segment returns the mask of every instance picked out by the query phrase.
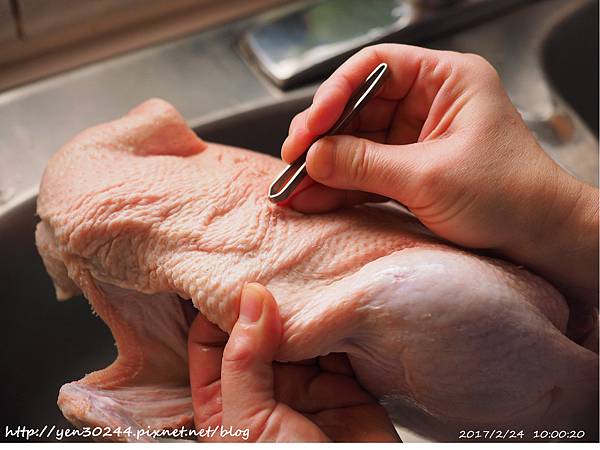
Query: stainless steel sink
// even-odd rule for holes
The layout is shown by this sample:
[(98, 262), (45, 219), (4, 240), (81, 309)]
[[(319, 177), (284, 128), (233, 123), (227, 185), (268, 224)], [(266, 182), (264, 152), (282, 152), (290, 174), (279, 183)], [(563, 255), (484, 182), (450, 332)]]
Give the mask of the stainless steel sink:
[(542, 51), (542, 60), (544, 69), (553, 87), (570, 106), (583, 120), (589, 129), (598, 137), (598, 124), (599, 120), (598, 109), (599, 89), (598, 85), (599, 71), (599, 62), (598, 58), (599, 50), (598, 40), (599, 26), (598, 22), (599, 6), (597, 1), (591, 1), (582, 7), (576, 10), (554, 26), (547, 35)]
[(62, 416), (56, 405), (57, 391), (65, 381), (80, 378), (86, 373), (104, 366), (112, 361), (116, 353), (109, 330), (99, 318), (93, 316), (86, 299), (78, 298), (63, 304), (54, 299), (52, 285), (34, 245), (33, 233), (38, 220), (35, 216), (35, 198), (30, 198), (0, 218), (0, 279), (4, 311), (0, 320), (0, 334), (3, 344), (3, 360), (0, 379), (1, 404), (0, 421), (5, 426), (15, 428), (19, 425), (42, 428), (46, 424), (67, 427), (68, 423)]
[[(93, 66), (28, 87), (0, 94), (0, 215), (0, 297), (5, 304), (0, 324), (4, 358), (0, 377), (2, 408), (0, 425), (38, 427), (46, 425), (68, 426), (56, 405), (57, 391), (63, 383), (76, 379), (111, 362), (116, 353), (111, 334), (101, 320), (93, 316), (86, 301), (80, 297), (59, 304), (34, 245), (36, 183), (47, 160), (60, 143), (86, 126), (119, 116), (139, 101), (153, 95), (159, 95), (175, 103), (203, 139), (254, 149), (277, 156), (292, 116), (309, 104), (316, 85), (282, 93), (245, 67), (234, 50), (230, 30), (243, 30), (247, 23), (242, 21), (232, 27), (220, 29)], [(590, 0), (546, 0), (532, 3), (524, 9), (423, 44), (430, 47), (475, 52), (487, 57), (497, 68), (511, 97), (548, 153), (579, 178), (593, 184), (598, 184), (597, 117), (598, 82), (597, 63), (597, 2)], [(134, 74), (147, 74), (160, 63), (160, 75), (170, 82), (165, 84), (151, 77), (143, 84)], [(58, 110), (52, 105), (62, 101)], [(37, 437), (31, 440), (55, 440)], [(577, 59), (584, 52), (587, 59)]]

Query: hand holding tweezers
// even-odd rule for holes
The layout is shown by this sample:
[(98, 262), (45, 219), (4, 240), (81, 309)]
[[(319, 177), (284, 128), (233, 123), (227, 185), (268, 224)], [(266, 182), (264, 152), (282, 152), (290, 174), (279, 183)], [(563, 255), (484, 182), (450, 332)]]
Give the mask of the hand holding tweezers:
[[(388, 74), (388, 67), (386, 63), (382, 63), (377, 66), (365, 80), (353, 93), (340, 117), (335, 123), (329, 131), (317, 137), (311, 144), (324, 137), (339, 134), (374, 96), (385, 80)], [(277, 203), (287, 200), (307, 174), (306, 165), (307, 150), (283, 170), (275, 179), (269, 187), (269, 200), (275, 203)]]

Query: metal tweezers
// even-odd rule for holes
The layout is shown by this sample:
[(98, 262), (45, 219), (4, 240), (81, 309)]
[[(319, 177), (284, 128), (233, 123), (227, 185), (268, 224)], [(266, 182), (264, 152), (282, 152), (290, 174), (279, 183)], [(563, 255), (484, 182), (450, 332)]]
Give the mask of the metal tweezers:
[[(324, 137), (339, 134), (374, 96), (385, 80), (388, 74), (388, 68), (387, 64), (383, 63), (377, 66), (365, 80), (353, 93), (340, 117), (335, 123), (329, 131), (317, 137), (311, 144)], [(269, 187), (269, 200), (275, 203), (277, 203), (287, 200), (307, 174), (306, 165), (307, 149), (304, 153), (284, 169), (275, 179)]]

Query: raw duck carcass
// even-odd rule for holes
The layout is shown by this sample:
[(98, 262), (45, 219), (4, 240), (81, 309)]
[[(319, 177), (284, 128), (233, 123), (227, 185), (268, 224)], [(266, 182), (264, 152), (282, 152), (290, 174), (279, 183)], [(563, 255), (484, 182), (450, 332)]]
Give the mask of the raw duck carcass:
[(271, 289), (279, 304), (285, 329), (279, 360), (299, 360), (334, 352), (346, 352), (362, 385), (383, 402), (396, 421), (434, 439), (457, 440), (459, 429), (537, 429), (585, 427), (589, 437), (597, 426), (590, 414), (597, 404), (597, 354), (564, 337), (569, 311), (564, 298), (547, 282), (521, 268), (464, 251), (437, 241), (409, 216), (392, 207), (364, 205), (320, 215), (306, 215), (268, 203), (266, 189), (283, 164), (279, 159), (245, 150), (201, 141), (172, 106), (162, 100), (150, 100), (134, 109), (121, 119), (88, 129), (66, 144), (50, 161), (43, 176), (38, 201), (37, 245), (61, 301), (82, 292), (111, 330), (118, 346), (118, 358), (108, 367), (62, 387), (57, 401), (66, 418), (76, 425), (148, 429), (169, 429), (193, 425), (186, 348), (187, 331), (196, 309), (227, 332), (236, 320), (240, 291), (245, 281), (258, 281)]

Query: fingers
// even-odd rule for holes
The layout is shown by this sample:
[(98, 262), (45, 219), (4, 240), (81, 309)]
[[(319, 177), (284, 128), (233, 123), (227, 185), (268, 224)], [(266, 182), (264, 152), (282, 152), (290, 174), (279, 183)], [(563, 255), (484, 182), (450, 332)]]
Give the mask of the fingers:
[[(365, 391), (361, 389), (354, 377), (342, 375), (330, 372), (320, 372), (318, 368), (306, 367), (299, 371), (297, 367), (282, 365), (277, 367), (275, 374), (277, 389), (277, 399), (295, 410), (306, 414), (310, 414), (329, 409), (345, 408), (375, 402), (374, 398)], [(295, 383), (290, 383), (291, 379)]]
[[(361, 405), (340, 409), (330, 409), (313, 416), (313, 420), (336, 442), (402, 442), (398, 434), (383, 407), (375, 403), (367, 405)], [(340, 423), (344, 424), (342, 433), (337, 426), (330, 425)]]
[(328, 372), (349, 376), (354, 376), (354, 372), (351, 365), (347, 355), (344, 353), (331, 353), (331, 354), (318, 358), (319, 366), (323, 371)]
[(314, 184), (294, 196), (290, 201), (290, 205), (296, 210), (307, 214), (325, 212), (348, 206), (370, 202), (383, 202), (389, 200), (385, 197), (365, 192), (335, 189), (319, 184)]
[[(383, 46), (374, 46), (360, 51), (350, 58), (341, 66), (320, 86), (315, 95), (306, 119), (306, 127), (316, 135), (326, 132), (339, 117), (351, 95), (378, 64), (385, 62), (391, 66), (392, 60), (388, 51), (383, 51)], [(390, 70), (390, 75), (380, 92), (379, 96), (385, 98), (384, 91), (390, 91), (389, 84), (397, 85), (401, 78)], [(405, 74), (404, 80), (409, 75)], [(398, 50), (396, 46), (394, 53)]]
[[(332, 188), (370, 192), (382, 196), (392, 198), (407, 205), (406, 199), (411, 197), (415, 189), (419, 165), (423, 156), (422, 152), (416, 151), (414, 146), (390, 146), (351, 136), (336, 136), (321, 139), (311, 146), (307, 158), (307, 169), (309, 174), (315, 181)], [(301, 194), (308, 195), (308, 191)]]
[(371, 109), (368, 115), (366, 110), (360, 117), (363, 123), (362, 129), (369, 131), (379, 130), (388, 127), (393, 119), (398, 102), (407, 103), (411, 112), (410, 122), (424, 123), (432, 104), (438, 92), (452, 73), (453, 63), (461, 57), (455, 53), (435, 51), (416, 47), (394, 44), (383, 44), (365, 48), (350, 58), (335, 71), (317, 90), (310, 108), (299, 114), (298, 119), (293, 121), (289, 135), (282, 148), (282, 158), (288, 162), (297, 158), (310, 144), (315, 138), (329, 130), (341, 114), (352, 93), (378, 64), (384, 62), (389, 65), (390, 75), (378, 93), (373, 106), (366, 106)]
[(258, 433), (276, 406), (274, 395), (272, 363), (281, 338), (281, 326), (277, 304), (270, 293), (259, 284), (251, 283), (244, 287), (240, 304), (240, 313), (239, 318), (233, 329), (223, 355), (221, 375), (221, 384), (223, 408), (223, 423), (241, 429), (250, 428), (250, 439), (255, 440), (257, 436), (252, 437), (253, 433)]
[(195, 425), (197, 429), (220, 425), (221, 415), (221, 404), (220, 383), (221, 363), (223, 352), (228, 336), (215, 325), (209, 322), (202, 314), (198, 314), (191, 326), (188, 336), (188, 349), (190, 384), (191, 390)]
[[(393, 119), (397, 106), (397, 101), (378, 98), (374, 98), (368, 103), (350, 125), (347, 130), (348, 134), (353, 134), (360, 131), (372, 133), (375, 132), (382, 137), (386, 137), (386, 131)], [(312, 108), (308, 108), (295, 116), (292, 120), (290, 124), (288, 135), (282, 146), (281, 156), (284, 161), (290, 163), (306, 150), (318, 135), (307, 127), (306, 120)]]
[(439, 87), (446, 78), (441, 66), (450, 55), (456, 58), (456, 53), (436, 51), (412, 46), (393, 44), (383, 44), (365, 48), (351, 57), (343, 64), (321, 85), (316, 93), (306, 118), (306, 128), (317, 135), (326, 132), (340, 115), (352, 93), (366, 78), (377, 65), (383, 62), (387, 63), (389, 67), (389, 75), (378, 94), (378, 98), (398, 101), (405, 98), (413, 88), (417, 87), (421, 96), (420, 103), (431, 104)]
[(308, 115), (310, 108), (300, 113), (293, 118), (289, 126), (288, 136), (284, 141), (282, 145), (281, 156), (283, 160), (290, 164), (306, 150), (317, 135), (306, 128), (306, 118)]

